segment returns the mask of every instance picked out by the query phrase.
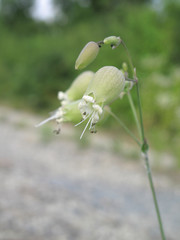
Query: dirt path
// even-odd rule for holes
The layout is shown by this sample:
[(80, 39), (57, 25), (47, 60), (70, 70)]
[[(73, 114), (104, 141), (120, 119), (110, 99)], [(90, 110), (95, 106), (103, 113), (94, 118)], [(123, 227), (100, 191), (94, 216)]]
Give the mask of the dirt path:
[[(0, 240), (123, 240), (160, 240), (156, 217), (144, 168), (142, 162), (126, 161), (123, 157), (119, 157), (102, 148), (92, 147), (88, 148), (78, 144), (78, 139), (70, 140), (72, 128), (65, 126), (61, 136), (55, 136), (47, 129), (35, 129), (34, 125), (39, 122), (38, 118), (16, 111), (1, 107), (0, 112), (0, 226)], [(180, 182), (173, 180), (165, 175), (155, 173), (154, 178), (157, 192), (168, 240), (180, 240)]]

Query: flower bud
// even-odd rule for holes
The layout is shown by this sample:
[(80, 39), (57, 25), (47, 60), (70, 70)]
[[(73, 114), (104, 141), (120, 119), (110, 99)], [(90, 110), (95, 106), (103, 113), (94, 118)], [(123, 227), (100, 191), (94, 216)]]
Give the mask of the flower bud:
[(128, 66), (126, 62), (123, 62), (122, 67), (123, 71), (126, 72), (128, 71)]
[(99, 51), (99, 47), (97, 43), (92, 41), (88, 43), (87, 43), (80, 53), (76, 61), (75, 65), (75, 69), (79, 70), (84, 68), (90, 64), (96, 57)]
[(115, 67), (111, 66), (105, 66), (100, 69), (96, 72), (85, 93), (85, 95), (93, 95), (94, 98), (96, 103), (101, 103), (105, 105), (110, 103), (117, 98), (122, 91), (123, 91), (125, 83), (125, 79), (124, 75), (121, 70)]
[(113, 48), (111, 49), (113, 49), (120, 45), (121, 41), (120, 37), (112, 36), (110, 36), (108, 37), (103, 40), (104, 44), (109, 45)]

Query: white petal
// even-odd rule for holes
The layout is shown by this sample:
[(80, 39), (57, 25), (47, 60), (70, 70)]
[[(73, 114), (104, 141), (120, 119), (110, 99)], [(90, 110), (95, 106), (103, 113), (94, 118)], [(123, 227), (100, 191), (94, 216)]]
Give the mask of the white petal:
[(86, 95), (83, 96), (83, 101), (84, 99), (87, 103), (88, 102), (94, 103), (95, 102), (93, 98), (93, 97)]
[(92, 106), (94, 110), (98, 112), (99, 115), (101, 115), (103, 111), (101, 107), (97, 104), (95, 104)]

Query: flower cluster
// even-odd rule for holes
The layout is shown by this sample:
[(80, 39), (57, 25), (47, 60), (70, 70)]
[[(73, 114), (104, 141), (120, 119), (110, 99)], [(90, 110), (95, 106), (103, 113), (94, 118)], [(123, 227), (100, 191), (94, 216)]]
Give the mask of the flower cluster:
[[(73, 82), (66, 92), (58, 91), (58, 98), (60, 101), (60, 107), (47, 119), (38, 124), (37, 127), (42, 125), (47, 122), (51, 120), (56, 120), (57, 123), (68, 122), (72, 122), (76, 124), (75, 126), (77, 126), (84, 122), (86, 123), (83, 131), (80, 138), (81, 138), (88, 127), (89, 127), (90, 132), (94, 133), (96, 132), (95, 127), (97, 123), (101, 122), (104, 116), (105, 107), (111, 103), (119, 97), (123, 95), (124, 89), (127, 84), (125, 80), (125, 71), (117, 68), (113, 66), (104, 66), (95, 73), (91, 71), (86, 71), (81, 73)], [(111, 36), (106, 38), (102, 41), (96, 43), (92, 41), (85, 45), (78, 57), (75, 64), (75, 69), (82, 69), (89, 65), (96, 57), (102, 45), (110, 45), (112, 49), (118, 47), (121, 42), (121, 37)]]

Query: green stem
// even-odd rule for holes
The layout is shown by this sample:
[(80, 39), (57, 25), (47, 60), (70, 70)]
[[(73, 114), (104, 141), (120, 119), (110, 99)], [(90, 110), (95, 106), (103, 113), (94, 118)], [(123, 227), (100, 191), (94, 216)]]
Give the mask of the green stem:
[(134, 140), (141, 148), (141, 143), (137, 138), (129, 129), (115, 114), (110, 110), (108, 109), (109, 110), (106, 109), (107, 112), (113, 117), (114, 117), (114, 118), (123, 128)]
[(136, 110), (132, 97), (130, 92), (127, 93), (127, 94), (131, 109), (133, 113), (134, 119), (135, 120), (139, 135), (141, 138), (142, 141), (141, 129), (141, 125), (140, 127), (139, 121)]
[(140, 121), (141, 131), (141, 135), (143, 143), (146, 141), (144, 133), (143, 116), (142, 118), (142, 109), (140, 97), (139, 88), (139, 84), (137, 80), (136, 86), (137, 96), (138, 102), (137, 100), (138, 104), (139, 114)]
[[(139, 115), (140, 122), (139, 124), (139, 120), (137, 127), (140, 124), (140, 128), (142, 141), (143, 143), (141, 147), (141, 150), (144, 155), (147, 173), (150, 186), (152, 194), (156, 212), (157, 216), (162, 240), (166, 240), (163, 227), (162, 221), (159, 208), (158, 205), (157, 199), (153, 182), (152, 177), (149, 161), (148, 154), (147, 155), (148, 149), (148, 144), (147, 144), (144, 132), (143, 118), (142, 114), (142, 110), (140, 96), (138, 78), (137, 80), (136, 73), (135, 68), (134, 68), (130, 53), (129, 52), (127, 47), (123, 41), (122, 40), (122, 44), (126, 51), (130, 65), (133, 75), (133, 76), (136, 81), (136, 90), (138, 103)], [(138, 119), (136, 113), (136, 111), (133, 111), (134, 117), (136, 120)], [(135, 110), (135, 108), (132, 108), (132, 110)], [(138, 129), (139, 131), (139, 126)]]
[(128, 58), (132, 73), (134, 76), (134, 68), (131, 56), (127, 47), (123, 40), (121, 38), (121, 43), (123, 46), (126, 52)]
[(153, 199), (155, 207), (155, 209), (156, 211), (159, 224), (161, 235), (162, 240), (166, 240), (165, 236), (162, 222), (160, 213), (157, 199), (155, 190), (152, 177), (151, 170), (149, 163), (149, 159), (147, 154), (147, 152), (144, 156), (147, 172), (150, 185), (151, 191), (152, 191)]
[(148, 144), (147, 144), (144, 132), (144, 127), (143, 123), (142, 110), (140, 98), (139, 88), (139, 84), (137, 80), (136, 86), (137, 94), (138, 104), (139, 114), (141, 130), (141, 134), (143, 142), (143, 144), (141, 150), (144, 155), (145, 153), (145, 160), (146, 168), (148, 176), (148, 178), (151, 190), (153, 197), (153, 199), (157, 216), (160, 229), (161, 235), (162, 240), (166, 240), (163, 227), (162, 221), (159, 208), (158, 205), (157, 199), (153, 182), (152, 177), (151, 170), (150, 168), (148, 154), (147, 155), (148, 149)]

